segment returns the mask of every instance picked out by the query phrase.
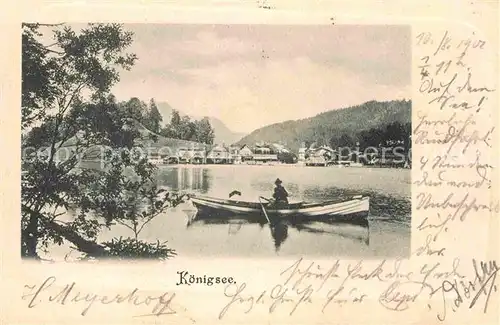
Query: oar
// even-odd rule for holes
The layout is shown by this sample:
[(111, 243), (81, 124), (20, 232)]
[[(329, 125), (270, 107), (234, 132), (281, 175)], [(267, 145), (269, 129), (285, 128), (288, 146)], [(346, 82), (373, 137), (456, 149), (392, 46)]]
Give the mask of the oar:
[[(262, 210), (269, 224), (271, 224), (271, 223), (266, 210), (261, 200), (262, 199), (266, 199), (264, 200), (270, 201), (270, 200), (261, 196), (260, 195), (259, 200), (258, 198)], [(230, 198), (235, 195), (237, 195), (241, 196), (241, 192), (237, 190), (233, 190), (230, 194), (229, 192), (229, 198)]]
[(265, 199), (269, 201), (269, 200), (261, 196), (258, 199), (263, 212), (264, 212), (264, 214), (269, 224), (271, 224), (271, 222), (268, 216), (265, 208), (261, 200), (261, 199)]

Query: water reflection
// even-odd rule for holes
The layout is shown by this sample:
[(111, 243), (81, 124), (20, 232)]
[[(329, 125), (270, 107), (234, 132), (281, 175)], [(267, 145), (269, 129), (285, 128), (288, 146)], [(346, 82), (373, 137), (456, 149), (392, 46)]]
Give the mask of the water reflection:
[(361, 195), (370, 196), (370, 214), (371, 218), (387, 221), (392, 221), (409, 225), (411, 218), (410, 186), (407, 181), (407, 171), (382, 170), (374, 170), (359, 168), (347, 171), (336, 168), (291, 168), (248, 166), (200, 166), (183, 165), (172, 167), (161, 167), (158, 172), (157, 180), (159, 184), (175, 191), (190, 192), (220, 198), (228, 198), (228, 194), (234, 190), (242, 192), (241, 200), (255, 201), (259, 196), (270, 197), (272, 193), (274, 180), (278, 177), (283, 180), (292, 201), (300, 201), (317, 202), (329, 200), (344, 196)]
[(270, 228), (271, 235), (273, 239), (276, 252), (277, 250), (278, 252), (281, 246), (285, 241), (288, 237), (288, 226), (287, 224), (282, 222), (277, 222), (279, 223), (273, 223), (275, 224), (269, 226)]
[(193, 218), (189, 218), (186, 227), (187, 229), (198, 226), (219, 225), (228, 225), (228, 235), (235, 235), (239, 232), (246, 226), (257, 225), (261, 228), (268, 228), (275, 247), (275, 251), (278, 252), (283, 244), (289, 237), (289, 228), (295, 229), (298, 233), (302, 232), (341, 237), (354, 240), (369, 247), (369, 222), (357, 224), (349, 224), (326, 220), (293, 222), (292, 220), (276, 220), (269, 223), (261, 216), (251, 216), (247, 218), (242, 218), (238, 216), (228, 217), (205, 217), (199, 218), (197, 214), (191, 210), (185, 210), (188, 216), (194, 214)]
[(186, 168), (179, 167), (181, 168), (169, 169), (163, 169), (158, 172), (157, 178), (158, 184), (176, 191), (192, 191), (205, 194), (209, 192), (212, 178), (208, 169), (186, 167)]
[(295, 227), (299, 232), (302, 231), (311, 233), (322, 234), (329, 234), (346, 238), (349, 238), (357, 240), (369, 246), (370, 233), (369, 230), (369, 222), (367, 221), (365, 226), (359, 225), (334, 225), (323, 222), (314, 221), (308, 223), (300, 224), (296, 224)]
[(165, 220), (165, 229), (151, 231), (151, 237), (156, 238), (162, 236), (168, 239), (185, 254), (241, 254), (247, 256), (264, 256), (278, 252), (282, 255), (305, 254), (351, 254), (363, 256), (391, 256), (406, 254), (409, 249), (409, 225), (411, 213), (409, 174), (406, 170), (396, 171), (379, 169), (375, 170), (359, 168), (350, 170), (334, 168), (307, 168), (230, 165), (212, 166), (178, 166), (160, 167), (157, 178), (159, 184), (173, 191), (179, 191), (223, 199), (227, 199), (233, 190), (237, 190), (243, 194), (237, 198), (242, 201), (257, 202), (259, 196), (269, 197), (272, 193), (274, 180), (278, 177), (283, 180), (292, 202), (320, 202), (348, 196), (361, 194), (370, 196), (370, 217), (359, 225), (322, 220), (283, 220), (269, 224), (264, 216), (257, 214), (256, 216), (200, 217), (196, 215), (196, 210), (189, 201), (178, 209), (184, 212), (180, 218)]

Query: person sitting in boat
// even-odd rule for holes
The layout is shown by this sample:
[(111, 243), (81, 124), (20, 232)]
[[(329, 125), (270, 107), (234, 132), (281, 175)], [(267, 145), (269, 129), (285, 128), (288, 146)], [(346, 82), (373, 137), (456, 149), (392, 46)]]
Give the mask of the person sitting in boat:
[(286, 190), (282, 185), (282, 182), (278, 177), (275, 182), (276, 188), (275, 186), (273, 195), (274, 203), (276, 204), (288, 204), (288, 194)]

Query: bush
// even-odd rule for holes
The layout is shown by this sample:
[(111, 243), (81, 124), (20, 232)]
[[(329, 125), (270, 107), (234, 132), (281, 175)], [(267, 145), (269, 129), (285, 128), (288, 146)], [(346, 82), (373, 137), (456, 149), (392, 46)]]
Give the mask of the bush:
[(110, 241), (101, 243), (109, 252), (110, 257), (117, 257), (121, 259), (159, 259), (164, 260), (176, 256), (175, 250), (167, 247), (166, 242), (157, 241), (156, 243), (150, 243), (134, 239), (135, 238), (128, 238), (124, 239), (121, 237), (119, 238), (114, 238)]
[(281, 152), (279, 153), (278, 153), (277, 157), (280, 162), (289, 164), (297, 162), (297, 157), (295, 154), (288, 152)]

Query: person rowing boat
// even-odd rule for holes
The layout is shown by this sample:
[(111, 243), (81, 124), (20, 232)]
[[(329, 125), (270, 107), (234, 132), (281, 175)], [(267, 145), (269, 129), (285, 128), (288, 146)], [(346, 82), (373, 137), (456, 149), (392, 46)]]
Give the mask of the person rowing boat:
[(288, 193), (284, 187), (282, 186), (282, 182), (278, 177), (275, 182), (276, 187), (274, 188), (274, 192), (272, 196), (274, 200), (273, 200), (272, 204), (275, 206), (287, 206), (289, 202), (288, 201)]
[[(285, 188), (282, 186), (282, 182), (278, 177), (275, 182), (275, 185), (274, 192), (272, 196), (272, 200), (264, 198), (262, 198), (274, 204), (284, 205), (288, 205), (288, 197), (289, 195)], [(230, 194), (229, 192), (229, 198), (230, 198), (235, 195), (237, 195), (241, 196), (241, 192), (237, 190), (233, 190)]]

